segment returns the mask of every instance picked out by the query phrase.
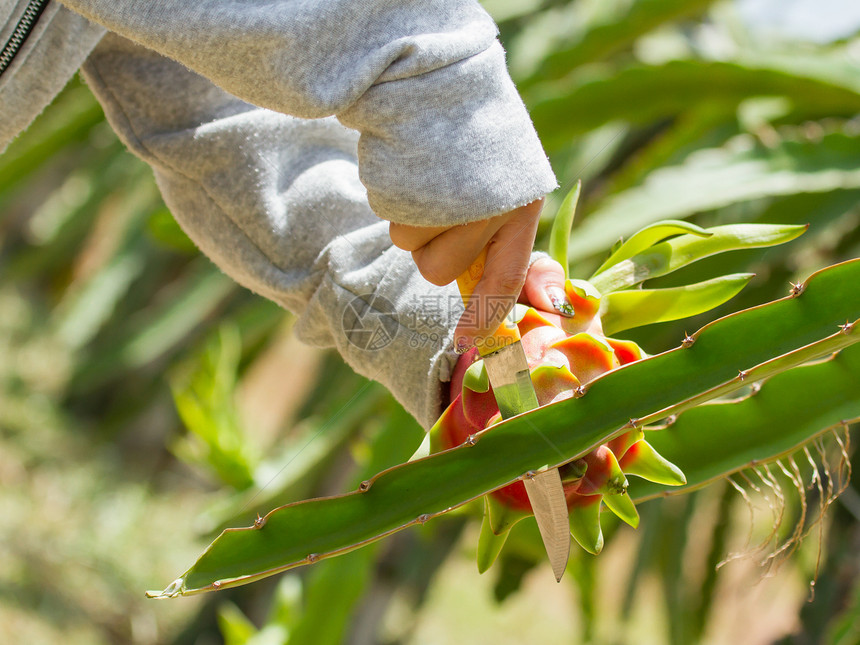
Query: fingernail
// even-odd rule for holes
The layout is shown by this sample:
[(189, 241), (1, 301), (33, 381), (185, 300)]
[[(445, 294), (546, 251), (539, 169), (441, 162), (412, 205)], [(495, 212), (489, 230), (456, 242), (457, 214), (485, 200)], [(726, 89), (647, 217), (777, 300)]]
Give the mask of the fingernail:
[(465, 337), (461, 337), (456, 340), (454, 350), (458, 354), (464, 354), (472, 347), (472, 343)]
[(572, 317), (576, 314), (571, 303), (567, 300), (567, 296), (561, 288), (554, 286), (547, 287), (547, 294), (555, 310), (560, 314), (567, 317)]

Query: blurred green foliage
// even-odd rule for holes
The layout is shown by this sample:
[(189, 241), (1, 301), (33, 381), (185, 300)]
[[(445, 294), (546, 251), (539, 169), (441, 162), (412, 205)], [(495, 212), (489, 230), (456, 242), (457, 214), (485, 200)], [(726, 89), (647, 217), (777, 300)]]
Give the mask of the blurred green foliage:
[[(819, 541), (817, 527), (781, 569), (761, 568), (762, 553), (716, 566), (749, 543), (780, 544), (793, 533), (801, 499), (787, 486), (778, 534), (770, 536), (775, 494), (763, 483), (742, 486), (757, 511), (750, 517), (743, 496), (725, 483), (697, 494), (644, 504), (638, 532), (606, 522), (608, 548), (598, 559), (577, 552), (562, 586), (551, 581), (533, 525), (519, 524), (500, 563), (480, 578), (473, 564), (476, 525), (455, 514), (368, 548), (247, 588), (171, 603), (144, 601), (142, 592), (181, 572), (221, 526), (247, 524), (276, 505), (312, 496), (343, 492), (369, 474), (405, 459), (420, 439), (420, 430), (382, 388), (354, 375), (337, 356), (300, 346), (290, 334), (291, 316), (235, 285), (198, 253), (166, 211), (146, 166), (122, 149), (87, 89), (76, 80), (0, 158), (0, 592), (0, 641), (36, 643), (370, 643), (572, 641), (601, 644), (763, 643), (848, 645), (860, 639), (859, 495), (852, 483), (827, 515)], [(722, 313), (776, 298), (817, 268), (860, 255), (860, 39), (851, 36), (820, 44), (766, 38), (742, 20), (736, 3), (697, 0), (485, 0), (498, 21), (512, 70), (564, 187), (584, 181), (570, 252), (574, 276), (595, 270), (610, 244), (647, 223), (670, 217), (703, 226), (744, 222), (811, 224), (808, 235), (789, 246), (745, 251), (702, 262), (654, 282), (664, 287), (740, 270), (757, 274), (750, 286), (716, 313), (683, 324), (691, 330)], [(663, 322), (628, 334), (653, 354), (677, 343), (685, 329)], [(550, 198), (539, 243), (545, 246), (559, 197)], [(814, 486), (808, 493), (810, 509), (827, 494)]]

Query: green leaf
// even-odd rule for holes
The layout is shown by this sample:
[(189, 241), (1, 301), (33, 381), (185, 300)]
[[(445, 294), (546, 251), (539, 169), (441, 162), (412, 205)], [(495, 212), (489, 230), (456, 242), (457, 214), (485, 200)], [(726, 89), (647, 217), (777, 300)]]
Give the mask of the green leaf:
[(490, 528), (494, 534), (499, 535), (509, 532), (513, 526), (523, 519), (532, 515), (532, 513), (527, 511), (513, 508), (508, 505), (504, 504), (493, 495), (484, 496), (486, 510)]
[(569, 516), (571, 534), (578, 544), (589, 553), (596, 555), (600, 553), (604, 545), (604, 539), (600, 524), (600, 496), (595, 495), (593, 500), (586, 504), (574, 506), (570, 509)]
[(578, 279), (568, 279), (566, 286), (570, 287), (580, 298), (587, 299), (593, 301), (599, 301), (601, 298), (601, 292), (589, 281)]
[(497, 534), (491, 526), (490, 511), (487, 500), (489, 496), (485, 496), (485, 507), (477, 550), (477, 564), (479, 573), (483, 573), (487, 571), (496, 560), (507, 539), (510, 528), (510, 524), (505, 530)]
[(164, 206), (153, 212), (147, 222), (147, 230), (151, 237), (161, 245), (187, 255), (197, 255), (199, 252), (197, 247), (175, 220), (172, 213)]
[(634, 445), (629, 454), (622, 458), (625, 474), (633, 475), (651, 482), (666, 486), (682, 486), (687, 484), (686, 476), (678, 466), (672, 463), (655, 450), (647, 441), (643, 440)]
[(201, 467), (211, 473), (224, 484), (238, 490), (249, 489), (254, 483), (253, 471), (258, 459), (254, 445), (245, 434), (233, 399), (241, 347), (239, 332), (235, 326), (223, 325), (217, 337), (201, 352), (192, 356), (171, 378), (171, 387), (177, 412), (189, 433), (171, 446), (172, 451), (184, 461)]
[(671, 288), (616, 291), (605, 295), (602, 300), (604, 311), (601, 318), (604, 330), (607, 335), (612, 335), (618, 332), (650, 324), (680, 319), (696, 315), (716, 307), (732, 298), (747, 284), (754, 274), (732, 274), (694, 284)]
[(648, 226), (640, 230), (623, 243), (620, 242), (613, 246), (611, 255), (594, 273), (592, 277), (621, 262), (646, 250), (655, 244), (669, 237), (687, 233), (707, 238), (713, 234), (696, 225), (679, 220), (664, 220)]
[(577, 205), (581, 191), (582, 181), (578, 180), (575, 186), (566, 196), (554, 218), (549, 241), (549, 255), (555, 260), (561, 264), (564, 269), (566, 279), (569, 278), (568, 243)]
[(606, 248), (623, 233), (663, 219), (683, 219), (699, 213), (762, 198), (860, 188), (860, 135), (832, 132), (813, 142), (799, 136), (794, 140), (783, 139), (769, 148), (750, 135), (738, 135), (722, 147), (696, 151), (678, 165), (661, 168), (647, 176), (644, 183), (606, 198), (582, 220), (569, 244), (569, 259), (571, 263), (594, 255), (596, 251)]
[(303, 579), (297, 575), (286, 575), (280, 579), (271, 597), (269, 609), (266, 618), (266, 625), (279, 625), (289, 630), (293, 629), (298, 622), (303, 618), (302, 596), (304, 588)]
[(639, 521), (639, 515), (635, 505), (626, 491), (615, 495), (608, 494), (603, 496), (603, 503), (618, 517), (623, 521), (634, 528), (638, 527)]
[(213, 266), (207, 259), (192, 260), (189, 270), (166, 289), (173, 292), (170, 297), (153, 305), (151, 313), (143, 320), (130, 323), (126, 336), (92, 353), (87, 364), (82, 365), (73, 385), (75, 392), (88, 391), (102, 385), (122, 371), (150, 364), (176, 348), (199, 325), (208, 317), (212, 315), (237, 288), (236, 284)]
[[(195, 521), (200, 530), (207, 533), (243, 522), (253, 522), (257, 512), (290, 502), (307, 494), (318, 473), (322, 472), (335, 453), (348, 441), (352, 440), (359, 430), (389, 400), (387, 390), (374, 383), (340, 413), (326, 419), (311, 418), (294, 428), (289, 438), (276, 448), (269, 451), (253, 472), (254, 485), (212, 503)], [(400, 421), (398, 443), (411, 446), (410, 440), (417, 440), (422, 434), (415, 421), (394, 415)], [(374, 458), (385, 454), (380, 447), (375, 446)], [(368, 473), (368, 477), (387, 465), (398, 462), (391, 461)]]
[(546, 463), (553, 467), (577, 458), (629, 429), (631, 417), (645, 425), (734, 391), (753, 381), (765, 378), (860, 341), (860, 325), (840, 329), (837, 324), (860, 319), (860, 259), (819, 270), (804, 283), (800, 297), (782, 299), (721, 318), (693, 334), (694, 343), (625, 366), (591, 381), (584, 396), (555, 403), (497, 424), (479, 435), (475, 445), (465, 445), (382, 471), (361, 492), (295, 503), (269, 512), (262, 527), (227, 529), (216, 539), (184, 575), (155, 596), (170, 597), (245, 584), (279, 572), (359, 548), (392, 533), (423, 522), (514, 481)]
[(528, 93), (539, 100), (528, 100), (532, 117), (544, 145), (551, 150), (568, 145), (571, 139), (611, 122), (621, 121), (636, 124), (644, 124), (675, 115), (706, 104), (716, 108), (722, 107), (726, 114), (734, 114), (738, 104), (747, 98), (766, 96), (784, 96), (791, 100), (796, 119), (843, 115), (849, 117), (860, 110), (860, 90), (856, 83), (818, 75), (811, 70), (806, 73), (793, 73), (763, 64), (692, 60), (674, 60), (662, 65), (635, 65), (617, 72), (611, 69), (603, 73), (591, 72), (585, 80), (568, 91), (569, 83), (535, 85)]
[[(324, 562), (312, 572), (305, 586), (305, 601), (303, 609), (286, 642), (291, 645), (338, 645), (344, 642), (349, 632), (350, 623), (357, 605), (372, 583), (380, 545), (373, 545), (369, 548), (350, 553), (337, 560)], [(279, 644), (286, 641), (280, 639)]]
[[(304, 578), (304, 606), (302, 611), (295, 611), (288, 617), (293, 620), (285, 626), (290, 627), (288, 645), (338, 645), (347, 641), (357, 607), (373, 582), (381, 544), (375, 544), (367, 548), (350, 553), (342, 558), (324, 561)], [(420, 427), (399, 405), (389, 403), (386, 423), (367, 438), (369, 459), (351, 479), (354, 486), (386, 467), (401, 462), (408, 458), (410, 447), (421, 433)]]
[(522, 88), (539, 81), (563, 77), (581, 65), (605, 58), (631, 45), (637, 38), (662, 25), (698, 14), (705, 10), (715, 0), (638, 0), (620, 17), (614, 16), (607, 22), (594, 25), (584, 33), (581, 39), (571, 45), (556, 47), (554, 51), (542, 61), (535, 74), (517, 84)]
[(488, 375), (483, 360), (478, 360), (470, 365), (465, 372), (463, 380), (463, 386), (477, 393), (483, 393), (489, 391), (490, 384)]
[(807, 226), (793, 226), (754, 224), (736, 224), (705, 229), (712, 235), (706, 238), (696, 235), (682, 235), (654, 246), (644, 252), (622, 261), (591, 279), (591, 283), (603, 294), (618, 291), (640, 283), (648, 279), (666, 275), (689, 264), (713, 255), (734, 250), (767, 247), (785, 243), (806, 232)]
[(827, 627), (826, 635), (822, 640), (823, 645), (851, 645), (856, 642), (858, 634), (860, 634), (860, 580), (854, 577), (850, 592), (844, 596), (844, 609), (832, 619)]
[(246, 645), (248, 642), (258, 631), (256, 627), (234, 603), (230, 602), (225, 602), (218, 608), (217, 615), (217, 622), (225, 645)]
[(48, 159), (57, 158), (71, 149), (85, 156), (93, 153), (92, 147), (86, 144), (96, 126), (104, 121), (103, 111), (89, 90), (76, 78), (55, 100), (39, 121), (38, 127), (30, 128), (11, 144), (0, 158), (0, 197), (5, 197), (6, 192), (20, 187), (29, 176), (44, 168)]
[(539, 9), (544, 0), (482, 0), (481, 4), (497, 23), (522, 17)]

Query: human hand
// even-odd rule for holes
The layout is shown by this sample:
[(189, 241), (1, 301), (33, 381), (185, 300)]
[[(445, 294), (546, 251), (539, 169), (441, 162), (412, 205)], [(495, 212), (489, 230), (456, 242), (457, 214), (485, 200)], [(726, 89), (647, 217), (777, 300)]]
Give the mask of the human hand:
[(417, 267), (426, 280), (440, 286), (450, 283), (468, 268), (484, 247), (488, 249), (483, 275), (473, 292), (455, 333), (455, 348), (461, 352), (473, 345), (477, 337), (491, 335), (520, 295), (535, 307), (563, 312), (564, 294), (564, 274), (559, 264), (547, 259), (537, 260), (530, 270), (529, 263), (543, 200), (541, 199), (507, 213), (485, 220), (455, 227), (417, 227), (391, 223), (389, 233), (394, 245), (411, 252)]
[(565, 293), (565, 275), (563, 267), (556, 261), (548, 257), (540, 257), (529, 267), (525, 283), (517, 301), (542, 311), (551, 312), (572, 318), (575, 312)]

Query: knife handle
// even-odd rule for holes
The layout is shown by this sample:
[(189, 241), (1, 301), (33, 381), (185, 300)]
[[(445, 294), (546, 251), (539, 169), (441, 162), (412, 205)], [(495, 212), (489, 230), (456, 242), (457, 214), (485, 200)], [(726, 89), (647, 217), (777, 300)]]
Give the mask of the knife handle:
[[(485, 356), (520, 340), (520, 333), (510, 311), (498, 328), (491, 336), (475, 338), (475, 343), (481, 356)], [(488, 248), (486, 246), (471, 264), (457, 279), (457, 283), (464, 305), (467, 305), (476, 286), (482, 277), (487, 257)]]

